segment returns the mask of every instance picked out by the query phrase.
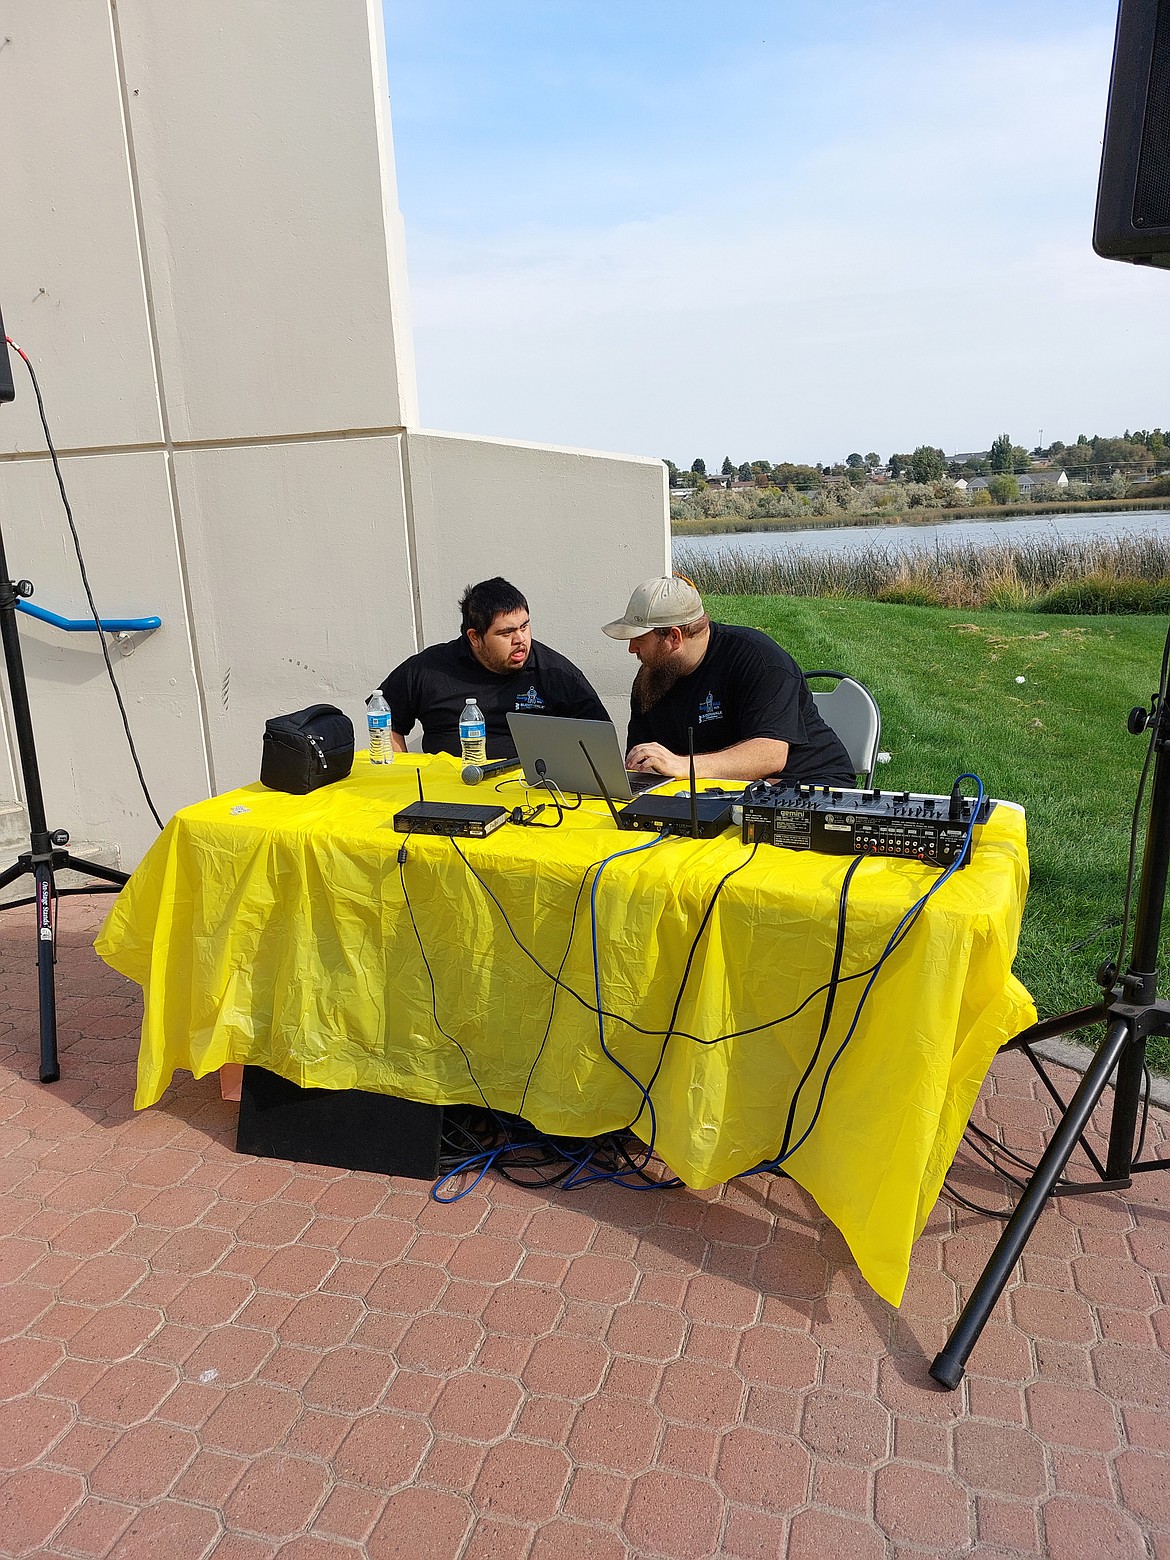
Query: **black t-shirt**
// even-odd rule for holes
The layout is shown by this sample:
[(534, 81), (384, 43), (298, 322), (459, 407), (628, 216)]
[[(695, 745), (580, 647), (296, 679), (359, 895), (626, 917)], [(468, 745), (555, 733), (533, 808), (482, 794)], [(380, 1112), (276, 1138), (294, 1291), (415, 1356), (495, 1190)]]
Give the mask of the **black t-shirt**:
[(752, 738), (773, 738), (789, 743), (789, 755), (782, 775), (791, 781), (855, 785), (856, 774), (843, 745), (819, 714), (803, 675), (790, 655), (759, 629), (712, 623), (707, 653), (696, 669), (682, 678), (645, 713), (632, 709), (626, 750), (641, 742), (657, 742), (679, 756), (688, 753), (688, 728), (693, 729), (695, 753), (712, 753)]
[(393, 730), (405, 739), (418, 721), (423, 724), (423, 752), (461, 754), (457, 724), (468, 697), (474, 697), (485, 718), (488, 759), (515, 757), (516, 751), (506, 719), (509, 710), (608, 721), (609, 715), (591, 685), (575, 665), (553, 649), (534, 640), (523, 668), (503, 673), (490, 672), (475, 658), (465, 635), (454, 641), (430, 646), (396, 667), (380, 686), (389, 705)]

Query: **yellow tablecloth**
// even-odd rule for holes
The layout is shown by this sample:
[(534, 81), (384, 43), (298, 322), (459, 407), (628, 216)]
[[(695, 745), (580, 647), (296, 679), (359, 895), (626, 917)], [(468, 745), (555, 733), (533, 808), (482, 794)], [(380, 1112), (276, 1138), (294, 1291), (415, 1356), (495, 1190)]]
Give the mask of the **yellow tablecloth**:
[[(416, 796), (420, 766), (428, 800), (523, 801), (523, 781), (464, 788), (454, 759), (402, 757), (383, 769), (359, 754), (350, 779), (300, 799), (252, 785), (185, 809), (173, 818), (118, 897), (96, 942), (101, 957), (143, 987), (145, 1007), (135, 1106), (155, 1104), (178, 1067), (202, 1076), (228, 1062), (255, 1062), (303, 1086), (372, 1089), (432, 1103), (490, 1103), (549, 1132), (586, 1136), (626, 1126), (639, 1114), (640, 1091), (603, 1052), (596, 1010), (589, 896), (598, 862), (654, 838), (616, 830), (602, 802), (588, 800), (555, 831), (506, 826), (483, 841), (412, 835), (402, 864), (392, 815)], [(776, 1154), (794, 1088), (816, 1045), (833, 958), (840, 889), (850, 859), (745, 845), (730, 830), (711, 842), (671, 838), (610, 862), (597, 889), (597, 943), (606, 1047), (639, 1080), (648, 1080), (666, 1050), (653, 1090), (659, 1156), (691, 1188), (709, 1188)], [(1024, 814), (1001, 804), (980, 833), (972, 863), (941, 887), (880, 973), (828, 1084), (819, 1120), (786, 1168), (842, 1231), (868, 1283), (894, 1304), (902, 1297), (912, 1244), (933, 1205), (984, 1075), (1000, 1044), (1036, 1017), (1029, 995), (1011, 974), (1027, 881)], [(810, 1123), (827, 1065), (849, 1030), (869, 971), (904, 914), (939, 874), (913, 863), (875, 859), (862, 862), (851, 883), (842, 977), (827, 1039), (798, 1109), (794, 1142)], [(694, 937), (720, 879), (734, 867), (702, 934), (670, 1038), (664, 1039)]]

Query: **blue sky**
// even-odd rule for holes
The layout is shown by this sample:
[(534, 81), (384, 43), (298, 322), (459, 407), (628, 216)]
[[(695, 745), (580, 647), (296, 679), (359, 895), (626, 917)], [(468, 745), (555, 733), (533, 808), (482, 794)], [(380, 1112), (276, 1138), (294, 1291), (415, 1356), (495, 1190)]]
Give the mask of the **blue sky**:
[(1116, 9), (1111, 0), (830, 0), (384, 0), (399, 202), (405, 217), (422, 420), (430, 428), (671, 457), (827, 461), (933, 443), (951, 452), (984, 447), (1004, 429), (1020, 444), (1170, 424), (1170, 275), (1098, 260), (1090, 243)]

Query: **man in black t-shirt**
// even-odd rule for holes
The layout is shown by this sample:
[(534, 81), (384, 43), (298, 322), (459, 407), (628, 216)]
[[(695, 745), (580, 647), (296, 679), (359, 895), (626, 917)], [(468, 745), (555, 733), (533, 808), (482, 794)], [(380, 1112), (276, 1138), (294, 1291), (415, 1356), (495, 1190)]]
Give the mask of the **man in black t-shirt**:
[(693, 731), (696, 776), (747, 781), (782, 774), (786, 780), (851, 787), (857, 778), (843, 744), (820, 716), (799, 667), (780, 646), (759, 630), (710, 622), (696, 588), (678, 575), (647, 580), (634, 591), (623, 617), (603, 627), (608, 636), (625, 641), (641, 663), (632, 688), (626, 767), (684, 778), (688, 773), (688, 732)]
[(485, 718), (488, 759), (511, 758), (517, 755), (505, 717), (510, 710), (609, 721), (608, 713), (584, 675), (565, 656), (532, 639), (528, 605), (522, 594), (506, 580), (498, 577), (468, 587), (461, 601), (462, 625), (459, 639), (429, 647), (401, 663), (380, 685), (391, 711), (392, 740), (395, 751), (406, 752), (406, 740), (417, 721), (423, 725), (423, 752), (461, 754), (457, 724), (468, 697), (474, 698)]

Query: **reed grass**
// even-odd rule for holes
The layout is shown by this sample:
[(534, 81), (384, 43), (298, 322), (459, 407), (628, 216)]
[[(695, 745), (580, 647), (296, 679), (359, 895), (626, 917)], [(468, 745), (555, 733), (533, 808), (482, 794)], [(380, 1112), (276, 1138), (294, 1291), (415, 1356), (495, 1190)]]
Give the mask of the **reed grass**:
[(1154, 535), (1123, 535), (1111, 538), (1080, 540), (1036, 539), (986, 544), (964, 542), (919, 547), (909, 551), (877, 543), (838, 554), (783, 554), (722, 548), (712, 553), (698, 552), (676, 539), (673, 564), (705, 595), (814, 597), (968, 609), (1023, 610), (1081, 614), (1170, 612), (1170, 540)]

